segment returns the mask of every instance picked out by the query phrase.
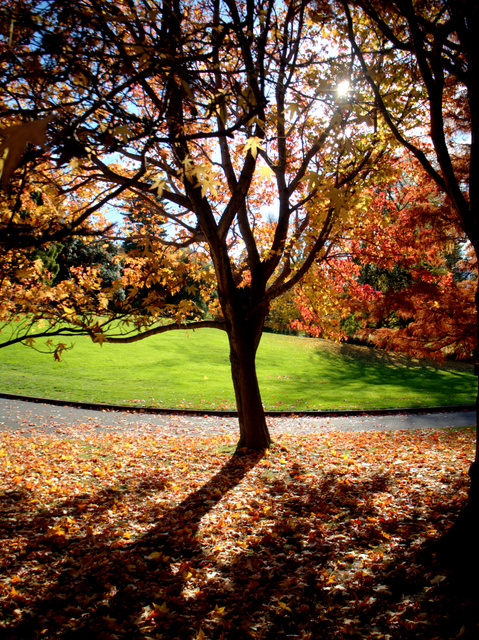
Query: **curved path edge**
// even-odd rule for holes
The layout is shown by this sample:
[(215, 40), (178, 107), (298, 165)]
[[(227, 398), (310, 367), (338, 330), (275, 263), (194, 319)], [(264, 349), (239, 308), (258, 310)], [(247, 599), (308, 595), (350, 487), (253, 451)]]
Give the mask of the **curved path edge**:
[[(89, 410), (168, 415), (177, 415), (192, 416), (197, 415), (217, 417), (237, 417), (237, 412), (233, 410), (220, 410), (165, 408), (146, 406), (117, 405), (113, 404), (63, 400), (30, 396), (0, 392), (0, 398), (10, 400), (84, 409)], [(371, 416), (411, 414), (454, 413), (464, 411), (475, 411), (476, 404), (462, 404), (458, 405), (419, 407), (387, 408), (381, 409), (337, 410), (313, 410), (303, 411), (281, 410), (265, 410), (265, 414), (270, 417), (325, 417)]]
[[(51, 435), (59, 437), (90, 437), (96, 434), (183, 436), (237, 435), (239, 426), (236, 412), (228, 411), (175, 410), (145, 407), (126, 407), (96, 403), (77, 403), (0, 393), (0, 433), (9, 432), (27, 436), (42, 435)], [(268, 427), (274, 440), (281, 434), (315, 434), (333, 431), (357, 431), (372, 430), (379, 431), (475, 427), (476, 423), (476, 412), (471, 404), (443, 407), (428, 407), (374, 410), (287, 412), (267, 412)]]

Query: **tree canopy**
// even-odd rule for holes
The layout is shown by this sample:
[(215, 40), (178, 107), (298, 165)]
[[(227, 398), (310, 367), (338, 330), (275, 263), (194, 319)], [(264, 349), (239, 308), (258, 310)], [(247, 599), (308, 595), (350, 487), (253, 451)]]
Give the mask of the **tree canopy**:
[[(227, 331), (241, 428), (240, 444), (259, 449), (270, 444), (255, 373), (255, 354), (270, 305), (298, 284), (314, 265), (329, 264), (345, 237), (354, 242), (360, 217), (372, 207), (374, 183), (394, 179), (393, 146), (409, 150), (452, 203), (456, 227), (464, 230), (477, 253), (475, 194), (475, 43), (476, 9), (464, 3), (398, 1), (385, 4), (368, 0), (307, 3), (301, 0), (286, 3), (207, 0), (191, 3), (81, 1), (72, 5), (13, 0), (1, 10), (3, 88), (0, 97), (2, 114), (1, 241), (5, 249), (2, 276), (3, 289), (14, 292), (2, 309), (3, 318), (26, 318), (4, 342), (87, 332), (96, 341), (129, 342), (174, 328), (213, 326)], [(95, 267), (77, 269), (73, 278), (53, 285), (45, 264), (32, 249), (76, 234), (85, 239), (99, 234), (124, 246), (117, 258), (123, 275), (106, 287)], [(110, 213), (127, 212), (126, 224), (113, 226)], [(37, 331), (35, 321), (42, 316), (50, 322), (48, 330)]]
[[(350, 47), (335, 29), (334, 7), (326, 2), (316, 7), (300, 0), (286, 4), (207, 0), (196, 3), (108, 3), (85, 0), (74, 4), (11, 2), (3, 12), (5, 90), (2, 95), (2, 111), (10, 127), (3, 130), (3, 187), (11, 210), (17, 209), (4, 226), (4, 238), (14, 247), (21, 235), (17, 221), (23, 211), (17, 201), (32, 197), (33, 189), (54, 190), (53, 201), (62, 203), (66, 216), (52, 226), (51, 218), (34, 239), (28, 222), (24, 245), (61, 238), (68, 233), (130, 236), (144, 251), (127, 255), (127, 280), (100, 290), (94, 272), (84, 271), (75, 284), (73, 297), (58, 306), (58, 295), (44, 291), (41, 311), (22, 307), (21, 292), (9, 313), (31, 312), (29, 318), (47, 317), (52, 323), (47, 335), (87, 332), (98, 342), (129, 342), (174, 328), (213, 326), (228, 332), (232, 370), (240, 422), (240, 446), (264, 448), (270, 444), (255, 373), (255, 354), (271, 302), (297, 284), (315, 261), (326, 259), (338, 235), (368, 203), (365, 189), (379, 172), (389, 173), (383, 162), (389, 140)], [(210, 319), (199, 318), (193, 301), (182, 298), (175, 312), (165, 313), (166, 293), (183, 288), (188, 277), (192, 294), (199, 288), (210, 305)], [(102, 220), (91, 225), (92, 214), (113, 209), (133, 211), (133, 224), (117, 234)], [(43, 144), (43, 154), (31, 161), (17, 150), (26, 146)], [(338, 89), (355, 73), (355, 99)], [(129, 294), (121, 305), (112, 296), (121, 285)], [(29, 342), (38, 335), (29, 324)], [(143, 305), (134, 303), (141, 289)], [(273, 214), (268, 220), (263, 213), (266, 206)], [(28, 337), (22, 329), (13, 339)]]

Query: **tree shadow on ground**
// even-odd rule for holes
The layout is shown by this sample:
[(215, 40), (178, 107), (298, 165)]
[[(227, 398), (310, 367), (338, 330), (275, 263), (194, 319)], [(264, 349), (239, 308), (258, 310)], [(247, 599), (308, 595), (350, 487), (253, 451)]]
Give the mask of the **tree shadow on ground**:
[[(33, 527), (40, 527), (40, 521), (22, 522), (22, 492), (11, 501), (11, 515), (17, 519), (13, 536), (30, 528), (31, 542), (21, 557), (39, 556), (45, 563), (55, 558), (49, 594), (34, 604), (19, 623), (13, 619), (4, 636), (10, 640), (44, 638), (117, 640), (131, 638), (232, 640), (294, 638), (312, 639), (378, 638), (390, 636), (397, 640), (451, 639), (459, 636), (465, 640), (476, 638), (477, 621), (470, 612), (475, 602), (466, 602), (452, 592), (448, 579), (434, 581), (438, 570), (435, 559), (423, 546), (412, 549), (399, 541), (384, 559), (383, 542), (393, 536), (404, 539), (427, 529), (427, 515), (413, 508), (408, 517), (396, 518), (390, 514), (378, 515), (374, 497), (390, 491), (390, 474), (376, 473), (352, 483), (337, 473), (326, 473), (314, 486), (307, 478), (307, 470), (295, 464), (283, 478), (264, 472), (262, 490), (272, 508), (260, 507), (253, 497), (249, 500), (250, 514), (247, 522), (235, 531), (235, 522), (227, 523), (237, 535), (237, 549), (227, 561), (220, 550), (203, 543), (199, 525), (203, 517), (254, 469), (262, 454), (232, 456), (212, 478), (155, 521), (155, 508), (144, 515), (154, 523), (147, 532), (129, 545), (116, 545), (97, 535), (66, 539), (60, 535), (34, 535)], [(92, 508), (92, 522), (114, 507), (122, 493), (102, 490), (87, 500), (79, 496), (59, 503), (57, 510), (42, 515), (49, 527), (59, 514), (66, 518)], [(163, 492), (167, 487), (159, 477), (125, 490), (140, 498), (145, 493)], [(189, 580), (200, 573), (204, 576), (200, 590), (189, 588)], [(377, 554), (377, 562), (364, 566), (363, 557), (372, 550)], [(12, 573), (22, 563), (22, 557), (13, 559)]]
[[(364, 352), (358, 357), (358, 348), (341, 342), (337, 347), (337, 355), (330, 356), (319, 348), (315, 353), (315, 357), (322, 359), (327, 358), (331, 363), (328, 373), (327, 384), (333, 388), (341, 388), (345, 385), (353, 384), (360, 390), (375, 387), (380, 388), (386, 386), (397, 387), (397, 391), (390, 389), (384, 393), (401, 396), (402, 390), (416, 393), (420, 389), (422, 398), (425, 393), (433, 402), (435, 397), (444, 399), (444, 379), (447, 375), (447, 390), (452, 403), (455, 396), (461, 397), (464, 392), (464, 385), (470, 385), (472, 394), (474, 389), (474, 378), (471, 365), (463, 363), (438, 363), (431, 361), (419, 360), (396, 354), (364, 347)], [(295, 380), (288, 381), (288, 385), (295, 385)]]
[[(195, 535), (202, 517), (256, 465), (263, 453), (254, 453), (234, 455), (207, 483), (165, 514), (146, 534), (130, 545), (113, 548), (108, 540), (98, 539), (92, 530), (87, 538), (65, 537), (63, 531), (55, 532), (55, 525), (59, 518), (63, 520), (83, 514), (87, 508), (92, 512), (92, 526), (128, 492), (134, 492), (139, 498), (147, 492), (162, 491), (167, 487), (161, 478), (138, 483), (133, 490), (127, 486), (122, 490), (102, 490), (95, 495), (89, 494), (62, 501), (54, 511), (40, 512), (33, 520), (22, 519), (22, 501), (28, 499), (28, 492), (19, 491), (7, 496), (8, 505), (4, 505), (3, 515), (11, 521), (0, 530), (4, 537), (26, 535), (32, 538), (24, 553), (30, 556), (34, 554), (46, 561), (62, 557), (62, 567), (53, 578), (50, 594), (18, 624), (13, 624), (8, 631), (8, 638), (36, 638), (44, 628), (43, 637), (90, 637), (115, 637), (113, 632), (117, 625), (112, 617), (112, 611), (119, 607), (130, 621), (137, 619), (143, 606), (142, 593), (150, 590), (152, 580), (159, 576), (172, 595), (181, 593), (188, 572), (181, 570), (174, 574), (168, 570), (168, 561), (171, 557), (180, 558), (187, 565), (188, 560), (202, 555), (203, 551)], [(148, 561), (148, 552), (161, 553), (166, 562)], [(115, 596), (111, 598), (112, 580), (124, 585)], [(110, 630), (97, 631), (105, 627), (104, 617), (109, 619)], [(126, 626), (123, 630), (127, 637), (134, 637)], [(69, 610), (74, 614), (84, 611), (81, 616), (64, 614)], [(104, 599), (109, 594), (107, 606)]]
[[(415, 357), (398, 352), (388, 351), (370, 346), (364, 345), (357, 345), (343, 341), (334, 344), (333, 348), (330, 351), (329, 357), (333, 357), (338, 356), (347, 361), (368, 363), (381, 366), (402, 367), (416, 367), (436, 369), (446, 369), (451, 371), (465, 371), (470, 372), (472, 368), (471, 362), (451, 360), (441, 360), (443, 361)], [(319, 347), (317, 352), (321, 357), (328, 356), (328, 351), (323, 348)]]

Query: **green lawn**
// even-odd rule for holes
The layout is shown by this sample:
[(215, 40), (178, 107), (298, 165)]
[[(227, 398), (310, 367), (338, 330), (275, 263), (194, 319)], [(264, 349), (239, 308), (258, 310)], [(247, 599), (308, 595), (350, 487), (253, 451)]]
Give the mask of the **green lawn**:
[[(130, 345), (93, 345), (88, 338), (77, 338), (73, 349), (64, 354), (61, 362), (55, 362), (52, 356), (39, 353), (20, 344), (0, 350), (0, 391), (69, 400), (184, 408), (231, 409), (235, 407), (229, 364), (227, 337), (223, 332), (205, 329), (197, 332), (176, 331)], [(476, 379), (470, 365), (448, 363), (442, 366), (424, 361), (417, 361), (367, 348), (299, 337), (264, 334), (257, 357), (258, 373), (265, 409), (358, 409), (474, 403)]]

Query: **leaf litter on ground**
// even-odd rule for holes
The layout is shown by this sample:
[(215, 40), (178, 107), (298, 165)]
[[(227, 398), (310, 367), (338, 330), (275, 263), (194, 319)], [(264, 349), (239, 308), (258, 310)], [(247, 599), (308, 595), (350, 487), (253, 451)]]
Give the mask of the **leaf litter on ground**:
[(234, 440), (231, 436), (195, 437), (103, 435), (64, 439), (41, 436), (28, 437), (5, 433), (0, 438), (0, 506), (1, 526), (0, 637), (9, 639), (52, 638), (155, 638), (195, 640), (299, 638), (467, 639), (479, 637), (476, 595), (462, 592), (428, 546), (449, 528), (467, 498), (468, 470), (474, 451), (474, 431), (468, 429), (285, 435), (278, 438), (271, 452), (233, 456)]

